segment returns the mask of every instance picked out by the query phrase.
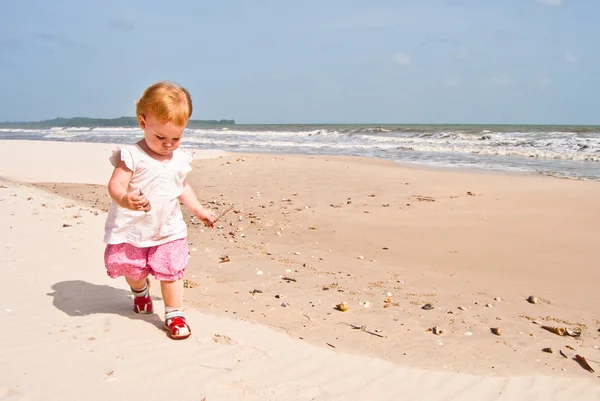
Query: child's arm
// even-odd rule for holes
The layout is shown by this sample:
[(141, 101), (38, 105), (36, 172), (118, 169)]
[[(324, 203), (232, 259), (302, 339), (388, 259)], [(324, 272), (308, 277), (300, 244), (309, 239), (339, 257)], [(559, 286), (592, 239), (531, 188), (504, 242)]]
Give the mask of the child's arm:
[(182, 193), (179, 197), (179, 199), (189, 211), (193, 213), (199, 220), (203, 221), (206, 226), (211, 227), (217, 220), (217, 216), (213, 212), (202, 207), (193, 190), (189, 184), (186, 179), (183, 184), (183, 189)]
[(126, 165), (124, 161), (119, 160), (108, 183), (108, 190), (112, 199), (121, 207), (133, 210), (148, 211), (149, 209), (149, 203), (146, 197), (137, 191), (127, 192), (133, 173)]

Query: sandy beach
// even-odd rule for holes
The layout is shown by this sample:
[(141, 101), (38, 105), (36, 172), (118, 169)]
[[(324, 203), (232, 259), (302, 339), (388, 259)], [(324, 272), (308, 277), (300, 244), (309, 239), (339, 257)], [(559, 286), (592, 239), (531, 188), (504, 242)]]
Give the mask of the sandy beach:
[[(0, 400), (129, 399), (133, 396), (156, 400), (175, 394), (182, 400), (542, 400), (600, 400), (600, 312), (597, 289), (600, 280), (599, 183), (545, 177), (430, 170), (407, 167), (372, 159), (195, 151), (194, 170), (187, 177), (204, 204), (218, 212), (234, 206), (212, 231), (188, 215), (190, 252), (184, 297), (193, 337), (181, 342), (171, 341), (161, 329), (162, 307), (158, 282), (152, 286), (157, 314), (147, 317), (134, 315), (126, 282), (107, 278), (103, 264), (103, 226), (109, 199), (105, 186), (112, 170), (107, 158), (117, 145), (31, 141), (2, 141), (0, 149), (0, 207), (2, 239), (0, 309), (9, 325), (0, 335)], [(574, 357), (583, 356), (595, 372), (588, 372)], [(570, 329), (563, 336), (542, 326)], [(349, 306), (345, 313), (335, 308), (343, 301)]]

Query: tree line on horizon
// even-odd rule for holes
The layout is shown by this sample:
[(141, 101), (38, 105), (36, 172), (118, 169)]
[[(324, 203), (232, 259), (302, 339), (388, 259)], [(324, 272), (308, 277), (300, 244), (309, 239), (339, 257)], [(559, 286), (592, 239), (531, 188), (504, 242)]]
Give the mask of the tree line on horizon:
[[(139, 127), (137, 117), (122, 117), (109, 119), (99, 118), (78, 117), (72, 118), (63, 118), (59, 117), (54, 119), (38, 121), (8, 122), (0, 122), (0, 127), (5, 128), (28, 128), (33, 129), (40, 128), (63, 127), (88, 127), (92, 128), (105, 127)], [(187, 127), (201, 126), (206, 125), (234, 125), (236, 120), (228, 120), (223, 119), (219, 120), (189, 120)]]

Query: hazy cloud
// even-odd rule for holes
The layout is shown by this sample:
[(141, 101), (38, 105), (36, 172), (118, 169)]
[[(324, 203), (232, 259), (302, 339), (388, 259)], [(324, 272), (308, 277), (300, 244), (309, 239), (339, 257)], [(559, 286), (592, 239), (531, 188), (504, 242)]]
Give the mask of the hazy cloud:
[(544, 4), (546, 5), (558, 7), (563, 5), (564, 4), (564, 0), (537, 0), (538, 3)]
[(36, 38), (48, 43), (55, 44), (70, 48), (82, 49), (87, 50), (92, 50), (93, 48), (91, 46), (78, 42), (59, 36), (51, 34), (45, 33), (39, 33), (35, 35)]
[(392, 56), (393, 61), (397, 64), (403, 67), (408, 67), (411, 63), (411, 58), (408, 54), (402, 53), (397, 53)]
[(419, 46), (437, 45), (446, 46), (456, 47), (462, 45), (461, 41), (455, 39), (449, 38), (431, 36), (427, 36), (424, 40), (420, 42)]
[(15, 50), (22, 49), (23, 47), (23, 41), (20, 39), (3, 39), (5, 40), (0, 40), (0, 48), (5, 48)]
[(458, 87), (460, 86), (460, 82), (456, 79), (452, 78), (447, 78), (442, 81), (442, 85), (446, 87)]
[(497, 76), (492, 78), (492, 82), (497, 85), (500, 86), (508, 86), (512, 84), (513, 82), (512, 78), (507, 74), (503, 74), (499, 76)]
[(133, 31), (134, 27), (135, 26), (133, 22), (124, 20), (116, 19), (111, 19), (107, 21), (108, 26), (114, 29), (122, 31), (127, 33)]
[(397, 10), (387, 9), (382, 10), (374, 9), (366, 9), (361, 12), (347, 15), (343, 15), (337, 18), (324, 20), (320, 23), (323, 27), (332, 28), (350, 29), (365, 28), (378, 28), (391, 27), (400, 25), (405, 21), (401, 14)]
[(565, 57), (566, 61), (567, 61), (571, 63), (578, 63), (579, 61), (579, 57), (573, 53), (567, 52), (564, 57)]
[(544, 76), (539, 78), (539, 85), (543, 86), (545, 87), (550, 86), (553, 84), (553, 80), (550, 78)]

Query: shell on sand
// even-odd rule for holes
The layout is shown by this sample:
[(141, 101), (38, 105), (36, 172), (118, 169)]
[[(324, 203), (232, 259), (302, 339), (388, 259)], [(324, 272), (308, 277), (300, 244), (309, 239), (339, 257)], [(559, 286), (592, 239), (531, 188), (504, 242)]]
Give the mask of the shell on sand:
[(343, 312), (347, 311), (349, 309), (349, 305), (345, 302), (343, 302), (341, 303), (336, 305), (336, 309)]
[(536, 297), (532, 295), (527, 298), (527, 300), (528, 302), (533, 304), (537, 304), (539, 303), (539, 299)]
[(491, 328), (491, 332), (496, 335), (500, 336), (502, 335), (502, 331), (501, 328)]
[(576, 361), (585, 369), (592, 373), (594, 373), (595, 372), (593, 368), (592, 368), (584, 357), (578, 354), (575, 357)]
[(561, 327), (547, 326), (541, 326), (542, 328), (546, 330), (554, 333), (558, 335), (563, 336), (565, 335), (566, 329)]

